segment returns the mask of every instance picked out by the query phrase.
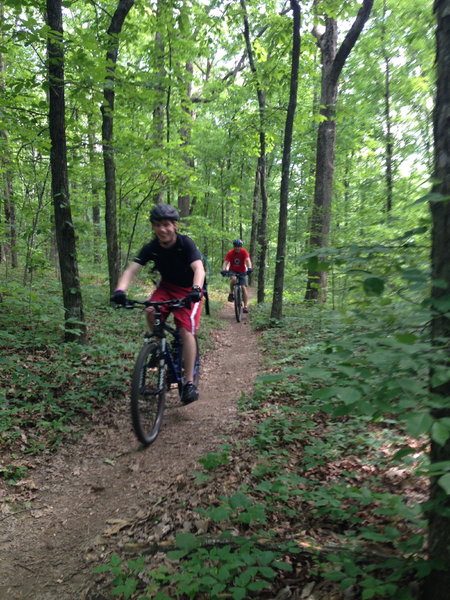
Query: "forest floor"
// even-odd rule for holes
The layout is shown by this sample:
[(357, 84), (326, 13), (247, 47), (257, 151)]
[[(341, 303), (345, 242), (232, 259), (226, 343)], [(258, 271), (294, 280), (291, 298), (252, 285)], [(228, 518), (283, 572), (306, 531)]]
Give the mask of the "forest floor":
[[(184, 408), (175, 396), (169, 400), (162, 431), (154, 444), (143, 451), (131, 430), (128, 401), (122, 398), (92, 415), (93, 427), (77, 442), (63, 446), (50, 458), (29, 457), (26, 461), (29, 475), (13, 487), (0, 480), (0, 599), (11, 600), (80, 600), (85, 598), (95, 579), (91, 569), (104, 558), (107, 541), (127, 525), (143, 516), (162, 499), (190, 493), (190, 483), (199, 467), (198, 458), (217, 449), (227, 436), (237, 431), (238, 419), (236, 404), (242, 393), (250, 393), (258, 368), (258, 353), (256, 336), (245, 319), (239, 324), (235, 322), (232, 304), (227, 304), (220, 314), (226, 326), (214, 333), (214, 349), (203, 359), (199, 401)], [(165, 528), (171, 527), (168, 516)]]

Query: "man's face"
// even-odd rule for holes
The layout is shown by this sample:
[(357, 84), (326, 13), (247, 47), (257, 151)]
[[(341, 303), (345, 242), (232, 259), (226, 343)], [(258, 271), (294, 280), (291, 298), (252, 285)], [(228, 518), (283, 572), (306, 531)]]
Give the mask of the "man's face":
[(239, 253), (241, 251), (241, 247), (237, 246), (234, 247), (234, 252)]
[(176, 221), (168, 220), (163, 220), (159, 221), (152, 222), (152, 227), (153, 231), (159, 242), (163, 247), (169, 247), (175, 243), (176, 239), (176, 233), (178, 224)]

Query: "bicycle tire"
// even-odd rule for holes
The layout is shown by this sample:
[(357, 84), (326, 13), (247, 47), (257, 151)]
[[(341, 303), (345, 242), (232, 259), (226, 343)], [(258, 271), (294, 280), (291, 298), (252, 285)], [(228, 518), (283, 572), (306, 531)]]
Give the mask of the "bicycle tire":
[(165, 362), (161, 365), (159, 343), (154, 342), (144, 345), (137, 358), (132, 378), (130, 407), (133, 428), (137, 438), (145, 447), (154, 442), (161, 428), (165, 404), (165, 397), (167, 386), (167, 367)]
[(238, 323), (241, 321), (242, 313), (242, 290), (240, 286), (239, 285), (235, 285), (234, 292), (234, 300), (235, 316)]
[[(198, 387), (200, 380), (200, 357), (199, 346), (197, 337), (195, 337), (196, 347), (196, 355), (194, 367), (194, 377), (193, 382), (197, 389), (198, 391)], [(180, 398), (181, 398), (183, 385), (182, 381), (181, 380), (178, 384), (178, 389)]]

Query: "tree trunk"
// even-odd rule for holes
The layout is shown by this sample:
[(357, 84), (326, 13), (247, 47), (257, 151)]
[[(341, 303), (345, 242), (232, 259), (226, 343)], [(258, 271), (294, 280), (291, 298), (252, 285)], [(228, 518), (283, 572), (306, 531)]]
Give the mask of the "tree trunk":
[[(13, 194), (13, 179), (12, 175), (10, 155), (8, 147), (8, 131), (1, 129), (0, 134), (2, 141), (0, 148), (1, 162), (3, 174), (3, 189), (5, 222), (7, 231), (7, 243), (1, 247), (4, 253), (5, 260), (10, 262), (12, 268), (18, 268), (16, 224), (16, 215)], [(3, 55), (0, 52), (0, 72), (1, 88), (5, 87), (3, 75), (6, 69)], [(0, 17), (3, 23), (4, 15), (3, 5), (0, 4)]]
[(250, 32), (246, 4), (245, 0), (240, 0), (244, 16), (244, 35), (246, 44), (246, 48), (252, 74), (253, 74), (255, 79), (259, 111), (259, 128), (260, 154), (258, 162), (259, 181), (261, 196), (261, 204), (260, 217), (258, 225), (258, 284), (257, 299), (258, 303), (263, 303), (265, 295), (265, 281), (266, 259), (268, 242), (267, 237), (267, 221), (268, 201), (266, 183), (267, 167), (265, 123), (266, 111), (266, 102), (265, 93), (260, 84), (250, 39)]
[[(166, 27), (165, 18), (165, 11), (167, 4), (164, 0), (158, 0), (156, 12), (157, 28), (155, 35), (156, 64), (157, 78), (156, 98), (153, 109), (153, 138), (154, 148), (160, 151), (159, 159), (162, 163), (163, 158), (164, 138), (164, 126), (166, 86), (165, 49), (165, 31)], [(156, 205), (164, 201), (164, 193), (163, 189), (164, 181), (164, 177), (160, 168), (158, 173), (156, 170), (153, 176), (158, 185), (152, 199)]]
[[(255, 174), (254, 188), (253, 193), (252, 210), (252, 214), (251, 229), (249, 251), (252, 262), (252, 264), (257, 264), (256, 256), (257, 254), (258, 225), (259, 220), (258, 216), (259, 212), (260, 184), (259, 166), (258, 164)], [(253, 280), (253, 273), (249, 278), (250, 285)]]
[(182, 179), (182, 184), (186, 189), (182, 191), (178, 198), (178, 204), (181, 218), (187, 226), (189, 222), (189, 217), (191, 210), (191, 197), (188, 191), (190, 177), (189, 174), (194, 170), (194, 162), (190, 155), (192, 121), (194, 116), (191, 99), (192, 91), (192, 86), (191, 82), (193, 74), (193, 64), (189, 62), (184, 66), (187, 74), (186, 96), (182, 102), (182, 108), (185, 122), (180, 130), (181, 147), (183, 152), (183, 158), (186, 175)]
[[(330, 227), (332, 190), (335, 162), (336, 123), (335, 119), (339, 77), (346, 61), (370, 15), (373, 0), (364, 0), (356, 18), (337, 52), (337, 25), (333, 18), (325, 17), (326, 29), (324, 34), (320, 36), (316, 34), (321, 52), (322, 60), (322, 77), (321, 86), (320, 113), (324, 119), (320, 124), (318, 130), (316, 158), (316, 178), (313, 207), (311, 219), (310, 246), (313, 249), (325, 248), (328, 244)], [(307, 287), (305, 299), (310, 300), (325, 299), (327, 281), (326, 272), (315, 264), (308, 269)]]
[[(334, 170), (336, 127), (335, 112), (338, 89), (337, 80), (331, 79), (331, 73), (336, 55), (337, 41), (337, 24), (335, 20), (327, 17), (325, 21), (326, 29), (319, 41), (322, 59), (322, 74), (320, 104), (320, 113), (324, 119), (319, 124), (317, 137), (314, 199), (310, 225), (311, 227), (309, 243), (312, 249), (324, 248), (328, 245), (331, 211), (331, 201)], [(314, 266), (308, 269), (307, 289), (305, 299), (310, 300), (324, 299), (326, 291), (326, 272)], [(314, 265), (318, 264), (314, 260)]]
[(273, 298), (271, 313), (271, 318), (278, 320), (282, 319), (283, 305), (283, 296), (285, 261), (289, 186), (292, 138), (295, 112), (297, 103), (298, 76), (300, 49), (300, 34), (301, 12), (298, 0), (290, 0), (293, 16), (293, 38), (289, 102), (285, 125), (280, 192), (280, 205), (278, 235)]
[(92, 205), (91, 205), (93, 229), (92, 236), (93, 260), (94, 264), (100, 264), (102, 263), (99, 246), (101, 238), (100, 211), (100, 207), (99, 196), (101, 185), (96, 173), (96, 160), (94, 130), (94, 123), (91, 115), (88, 115), (89, 131), (88, 136), (89, 158), (91, 192), (92, 196)]
[(65, 132), (64, 60), (62, 14), (61, 0), (47, 0), (47, 17), (50, 30), (47, 40), (49, 89), (49, 124), (51, 145), (50, 158), (52, 181), (52, 194), (54, 207), (56, 235), (59, 259), (65, 314), (65, 340), (86, 343), (86, 327), (84, 320), (82, 300), (76, 256), (76, 241), (69, 200), (66, 139)]
[[(434, 177), (435, 185), (432, 191), (440, 196), (438, 200), (430, 203), (432, 219), (432, 282), (441, 281), (440, 285), (432, 285), (432, 299), (434, 310), (432, 321), (432, 343), (446, 352), (447, 370), (450, 364), (450, 323), (449, 312), (440, 307), (450, 300), (450, 124), (450, 0), (435, 0), (434, 9), (437, 19), (436, 46), (437, 84), (436, 100), (434, 112)], [(434, 570), (426, 579), (422, 591), (422, 600), (447, 600), (450, 588), (450, 497), (438, 483), (438, 478), (432, 478), (430, 489), (430, 504), (428, 538), (429, 558), (432, 563), (440, 563), (443, 568)], [(432, 414), (434, 419), (450, 419), (450, 380), (437, 387), (430, 386), (437, 398), (441, 398), (441, 402), (435, 400), (434, 404), (440, 404), (440, 408), (433, 409)], [(432, 439), (430, 455), (431, 463), (450, 461), (450, 438), (442, 445)], [(447, 284), (446, 288), (442, 287), (442, 282)]]
[[(393, 189), (393, 138), (392, 134), (391, 99), (391, 94), (390, 87), (391, 83), (390, 66), (390, 59), (386, 47), (383, 47), (383, 55), (385, 66), (385, 141), (386, 151), (385, 162), (386, 196), (386, 211), (388, 215), (392, 209)], [(383, 2), (383, 19), (382, 42), (384, 45), (386, 38), (385, 26), (386, 10), (386, 0)]]
[(119, 36), (125, 19), (135, 0), (119, 0), (117, 7), (107, 32), (108, 38), (108, 48), (106, 56), (106, 68), (107, 74), (105, 78), (104, 93), (104, 102), (101, 108), (102, 118), (102, 137), (105, 180), (105, 224), (107, 247), (110, 292), (115, 291), (120, 271), (120, 260), (117, 233), (117, 205), (114, 151), (113, 138), (113, 127), (115, 92), (115, 70), (117, 61), (119, 44)]

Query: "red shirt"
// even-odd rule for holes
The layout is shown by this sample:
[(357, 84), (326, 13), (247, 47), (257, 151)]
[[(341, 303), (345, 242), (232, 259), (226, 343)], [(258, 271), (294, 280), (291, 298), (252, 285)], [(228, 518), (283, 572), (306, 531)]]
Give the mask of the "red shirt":
[(243, 273), (247, 271), (246, 263), (246, 259), (249, 258), (249, 253), (245, 248), (241, 248), (239, 252), (237, 252), (233, 249), (226, 254), (225, 261), (230, 263), (230, 270), (240, 273)]

